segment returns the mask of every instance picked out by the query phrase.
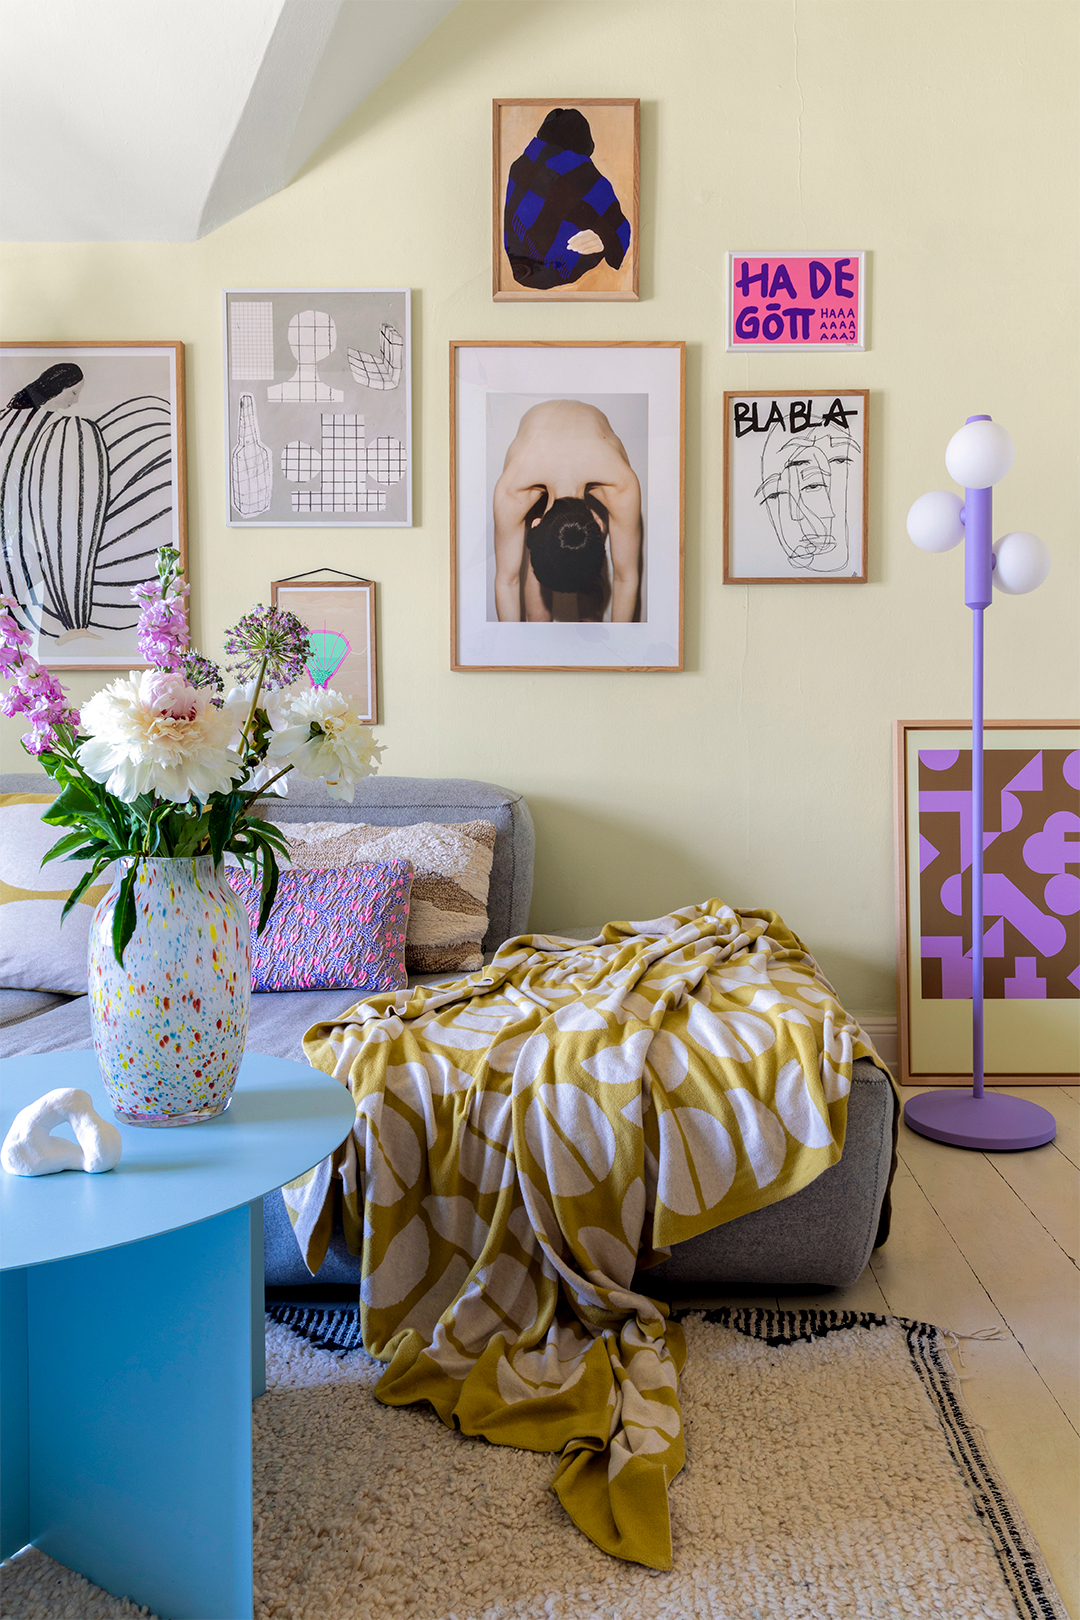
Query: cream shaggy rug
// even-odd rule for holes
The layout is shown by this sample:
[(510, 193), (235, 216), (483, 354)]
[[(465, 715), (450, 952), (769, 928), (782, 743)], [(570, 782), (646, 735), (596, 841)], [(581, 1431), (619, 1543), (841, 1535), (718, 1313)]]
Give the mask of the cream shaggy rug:
[[(674, 1570), (658, 1574), (608, 1558), (576, 1531), (548, 1488), (555, 1458), (493, 1446), (446, 1430), (430, 1409), (389, 1409), (372, 1399), (380, 1365), (349, 1345), (357, 1339), (355, 1314), (278, 1307), (267, 1327), (268, 1393), (255, 1404), (255, 1620), (715, 1620), (922, 1620), (1068, 1620), (1036, 1546), (967, 1419), (938, 1330), (898, 1319), (816, 1312), (719, 1311), (686, 1317), (689, 1356), (681, 1384), (689, 1462), (672, 1489)], [(4, 1620), (124, 1620), (149, 1611), (105, 1595), (32, 1549), (4, 1565)]]

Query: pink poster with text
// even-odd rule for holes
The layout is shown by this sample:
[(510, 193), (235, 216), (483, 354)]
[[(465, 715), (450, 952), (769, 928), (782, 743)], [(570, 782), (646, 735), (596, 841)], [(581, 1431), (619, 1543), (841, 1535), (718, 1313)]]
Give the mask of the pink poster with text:
[(833, 347), (864, 350), (865, 255), (858, 251), (838, 253), (775, 253), (764, 255), (728, 253), (728, 350), (796, 347), (800, 348)]

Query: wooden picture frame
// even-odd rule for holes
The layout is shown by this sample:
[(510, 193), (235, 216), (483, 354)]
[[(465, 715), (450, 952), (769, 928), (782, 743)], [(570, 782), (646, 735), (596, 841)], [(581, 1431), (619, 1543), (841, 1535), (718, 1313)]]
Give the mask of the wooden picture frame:
[[(683, 660), (683, 532), (685, 415), (685, 344), (681, 342), (515, 342), (488, 340), (450, 343), (451, 491), (451, 667), (455, 670), (681, 671)], [(503, 526), (503, 579), (497, 580), (495, 503), (498, 485), (509, 500), (508, 472), (525, 477), (551, 508), (556, 497), (578, 502), (560, 513), (576, 515), (582, 526), (573, 542), (589, 548), (577, 567), (588, 572), (586, 557), (598, 563), (598, 574), (576, 587), (540, 585), (533, 569), (540, 537), (526, 547), (525, 535), (543, 515), (533, 506), (517, 520)], [(521, 470), (538, 418), (524, 419), (534, 409), (549, 415), (540, 465)], [(559, 464), (560, 431), (568, 448), (568, 463)], [(623, 577), (612, 572), (613, 537)], [(595, 477), (586, 449), (595, 440)]]
[(412, 526), (411, 290), (400, 288), (305, 288), (226, 289), (223, 294), (226, 500), (226, 523), (233, 528), (323, 527), (381, 529)]
[[(494, 301), (636, 301), (639, 296), (640, 100), (629, 98), (496, 98), (493, 102), (493, 220), (492, 255)], [(584, 240), (587, 231), (597, 240)]]
[(728, 390), (723, 394), (723, 580), (725, 584), (857, 584), (868, 579), (868, 389), (810, 389), (798, 392), (785, 390)]
[[(131, 598), (132, 587), (156, 577), (156, 549), (168, 543), (178, 551), (182, 573), (187, 561), (184, 345), (178, 341), (124, 340), (4, 341), (0, 349), (0, 489), (0, 592), (16, 599), (16, 619), (32, 633), (31, 656), (54, 670), (123, 670), (148, 667), (136, 644), (139, 605)], [(26, 405), (12, 403), (25, 394)]]
[[(1078, 850), (1063, 827), (1080, 825), (1080, 720), (987, 720), (984, 730), (985, 787), (984, 932), (985, 1079), (988, 1085), (1067, 1084), (1076, 1080), (1080, 1035), (1080, 881), (1074, 873)], [(971, 1086), (970, 862), (971, 721), (895, 721), (894, 732), (899, 1079), (904, 1085)]]
[[(372, 725), (378, 723), (378, 697), (375, 581), (360, 579), (329, 580), (300, 578), (274, 581), (271, 585), (271, 603), (295, 614), (322, 644), (313, 646), (313, 658), (322, 660), (309, 664), (308, 676), (313, 686), (332, 687), (350, 698), (361, 722)], [(342, 653), (340, 641), (347, 643)]]

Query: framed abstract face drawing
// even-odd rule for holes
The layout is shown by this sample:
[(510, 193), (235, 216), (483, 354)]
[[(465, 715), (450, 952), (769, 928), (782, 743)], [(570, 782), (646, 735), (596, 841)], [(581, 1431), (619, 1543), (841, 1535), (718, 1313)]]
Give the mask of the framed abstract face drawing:
[(867, 390), (786, 392), (765, 391), (724, 393), (724, 583), (864, 583), (867, 579)]
[(55, 669), (126, 669), (146, 666), (137, 646), (138, 604), (132, 600), (131, 588), (156, 576), (156, 548), (172, 544), (185, 568), (186, 531), (183, 343), (141, 342), (11, 342), (0, 348), (0, 592), (16, 600), (16, 617), (32, 635), (31, 656)]
[(637, 300), (638, 293), (639, 100), (631, 99), (520, 100), (498, 99), (493, 104), (493, 296), (496, 301), (568, 301)]
[(409, 288), (227, 290), (224, 295), (226, 443), (229, 526), (239, 527), (325, 526), (382, 528), (411, 526), (411, 345)]

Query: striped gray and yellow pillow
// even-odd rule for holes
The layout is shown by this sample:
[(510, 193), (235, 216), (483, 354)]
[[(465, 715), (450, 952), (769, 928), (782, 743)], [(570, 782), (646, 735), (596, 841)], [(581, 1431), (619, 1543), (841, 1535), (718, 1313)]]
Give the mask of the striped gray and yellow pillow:
[(471, 972), (483, 966), (482, 942), (488, 928), (487, 899), (496, 833), (495, 825), (480, 820), (453, 824), (423, 822), (401, 827), (329, 822), (281, 824), (289, 845), (291, 865), (303, 868), (341, 867), (362, 862), (398, 859), (409, 861), (414, 869), (405, 950), (405, 966), (410, 973)]
[(96, 905), (109, 889), (113, 867), (106, 868), (99, 882), (86, 890), (61, 927), (61, 909), (72, 888), (87, 869), (87, 863), (63, 860), (41, 867), (42, 856), (69, 830), (42, 823), (42, 810), (53, 801), (54, 794), (1, 794), (0, 799), (0, 987), (76, 994), (88, 991), (87, 950), (91, 918)]

